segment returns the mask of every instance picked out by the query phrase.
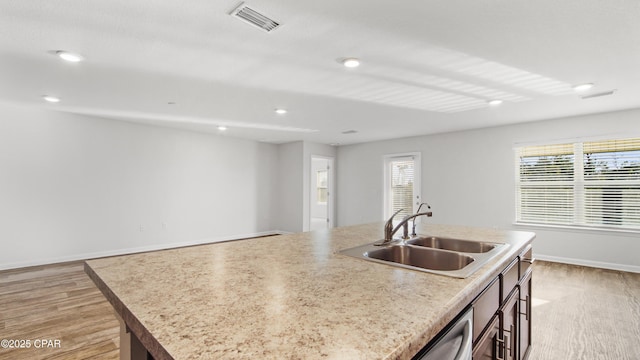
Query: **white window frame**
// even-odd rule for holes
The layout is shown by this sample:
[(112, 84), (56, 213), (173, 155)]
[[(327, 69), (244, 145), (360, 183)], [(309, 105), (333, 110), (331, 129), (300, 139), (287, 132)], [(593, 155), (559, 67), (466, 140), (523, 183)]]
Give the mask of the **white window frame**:
[(385, 221), (392, 215), (391, 208), (390, 189), (391, 191), (391, 162), (399, 160), (412, 158), (414, 161), (414, 172), (413, 197), (412, 208), (408, 210), (415, 213), (421, 201), (421, 180), (422, 176), (421, 165), (421, 152), (408, 152), (404, 153), (391, 154), (383, 156), (383, 165), (384, 169), (383, 173), (384, 177), (383, 182), (383, 209), (382, 216)]
[[(586, 212), (587, 206), (587, 193), (586, 189), (590, 186), (608, 186), (625, 185), (634, 187), (640, 185), (640, 180), (585, 180), (584, 157), (584, 143), (612, 141), (622, 141), (628, 139), (638, 139), (638, 137), (631, 137), (627, 136), (614, 136), (583, 139), (575, 139), (544, 144), (518, 144), (514, 146), (515, 164), (515, 208), (516, 218), (514, 224), (518, 225), (535, 226), (557, 228), (566, 228), (586, 230), (606, 231), (640, 233), (640, 225), (625, 225), (593, 224), (588, 221)], [(524, 221), (519, 217), (521, 207), (520, 188), (521, 190), (519, 149), (535, 146), (546, 145), (551, 146), (555, 144), (573, 144), (574, 167), (573, 182), (572, 180), (574, 201), (573, 202), (573, 220), (569, 223), (556, 223)]]

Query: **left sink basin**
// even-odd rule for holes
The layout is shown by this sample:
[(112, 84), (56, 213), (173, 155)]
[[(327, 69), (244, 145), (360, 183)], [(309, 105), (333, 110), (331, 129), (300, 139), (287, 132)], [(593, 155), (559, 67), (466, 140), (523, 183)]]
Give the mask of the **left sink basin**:
[(371, 251), (367, 251), (364, 255), (369, 258), (381, 260), (409, 266), (432, 270), (439, 270), (444, 271), (459, 270), (465, 267), (474, 261), (473, 257), (458, 253), (433, 250), (432, 249), (415, 247), (403, 245), (397, 245), (393, 246), (383, 247)]

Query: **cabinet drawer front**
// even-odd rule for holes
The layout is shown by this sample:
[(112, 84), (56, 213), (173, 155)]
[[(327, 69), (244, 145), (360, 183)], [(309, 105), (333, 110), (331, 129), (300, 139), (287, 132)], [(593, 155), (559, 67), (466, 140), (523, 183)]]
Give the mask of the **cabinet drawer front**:
[(500, 306), (500, 290), (499, 281), (495, 281), (478, 297), (473, 304), (473, 338), (475, 343), (486, 326), (497, 312)]
[(510, 263), (500, 275), (501, 288), (500, 297), (500, 304), (508, 297), (510, 293), (516, 286), (518, 282), (519, 278), (519, 261), (517, 257), (512, 263)]

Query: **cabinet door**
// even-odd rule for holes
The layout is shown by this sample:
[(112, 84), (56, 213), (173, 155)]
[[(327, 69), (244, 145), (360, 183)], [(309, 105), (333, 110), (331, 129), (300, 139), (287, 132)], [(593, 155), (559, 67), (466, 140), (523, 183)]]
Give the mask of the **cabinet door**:
[(517, 329), (519, 317), (518, 305), (519, 299), (519, 291), (517, 287), (509, 296), (500, 311), (501, 324), (500, 329), (500, 341), (505, 354), (500, 353), (499, 358), (507, 360), (514, 360), (518, 359), (519, 355), (517, 351), (518, 342), (518, 329)]
[(496, 314), (489, 323), (489, 326), (485, 330), (477, 342), (474, 347), (472, 356), (473, 360), (493, 360), (498, 359), (499, 345), (498, 339), (499, 331), (499, 318)]
[(523, 360), (528, 358), (532, 342), (531, 335), (531, 313), (532, 307), (531, 303), (532, 299), (531, 297), (532, 291), (532, 271), (527, 272), (519, 284), (520, 290), (520, 322), (519, 326), (520, 334), (520, 359)]
[(500, 306), (500, 283), (496, 278), (473, 303), (473, 311), (474, 321), (473, 335), (474, 345), (476, 343), (486, 327), (487, 327), (492, 319), (497, 313)]

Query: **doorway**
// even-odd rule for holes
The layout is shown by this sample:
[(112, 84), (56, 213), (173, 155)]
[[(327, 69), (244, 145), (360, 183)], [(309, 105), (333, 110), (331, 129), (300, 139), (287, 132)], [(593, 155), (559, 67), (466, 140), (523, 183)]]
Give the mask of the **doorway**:
[(332, 211), (333, 205), (333, 165), (334, 159), (330, 157), (316, 156), (311, 156), (310, 195), (309, 227), (311, 231), (330, 228), (333, 227)]

